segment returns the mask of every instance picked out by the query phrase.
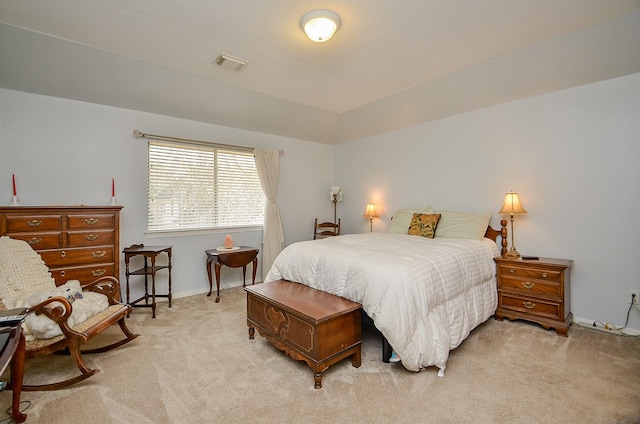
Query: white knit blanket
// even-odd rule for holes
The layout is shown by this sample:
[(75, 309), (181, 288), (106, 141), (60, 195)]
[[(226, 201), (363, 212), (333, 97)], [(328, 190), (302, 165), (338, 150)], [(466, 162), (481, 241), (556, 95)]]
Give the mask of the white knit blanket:
[(3, 235), (0, 239), (0, 298), (5, 308), (10, 309), (17, 307), (17, 302), (36, 292), (55, 289), (56, 284), (42, 258), (24, 241), (12, 239)]

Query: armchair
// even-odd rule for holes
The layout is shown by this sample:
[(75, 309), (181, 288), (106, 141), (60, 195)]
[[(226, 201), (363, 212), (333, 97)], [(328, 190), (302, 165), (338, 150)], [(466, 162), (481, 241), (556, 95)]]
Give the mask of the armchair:
[[(58, 382), (40, 385), (23, 385), (23, 390), (56, 390), (81, 381), (97, 373), (100, 369), (91, 369), (85, 362), (81, 354), (105, 352), (129, 342), (139, 336), (130, 331), (126, 325), (125, 318), (131, 311), (131, 306), (119, 302), (120, 286), (118, 280), (113, 277), (103, 277), (83, 287), (79, 291), (71, 290), (71, 296), (62, 295), (43, 260), (26, 242), (3, 236), (0, 240), (0, 310), (25, 306), (29, 308), (27, 318), (23, 324), (27, 339), (25, 348), (27, 359), (65, 350), (70, 354), (71, 358), (80, 371), (80, 375)], [(89, 341), (116, 322), (126, 337), (114, 343), (92, 349), (80, 350)], [(42, 331), (36, 331), (36, 325), (44, 320), (42, 316), (48, 317), (49, 328), (54, 327), (55, 335), (48, 331), (42, 337)], [(97, 310), (80, 312), (86, 301), (98, 299), (97, 304), (103, 305)], [(41, 301), (33, 300), (39, 298), (45, 299)], [(74, 315), (74, 303), (77, 307)]]

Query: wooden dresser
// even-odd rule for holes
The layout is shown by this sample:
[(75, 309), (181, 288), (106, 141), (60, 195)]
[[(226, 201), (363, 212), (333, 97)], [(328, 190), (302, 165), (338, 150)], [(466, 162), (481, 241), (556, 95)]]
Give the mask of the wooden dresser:
[(16, 206), (18, 207), (0, 207), (0, 235), (26, 241), (39, 253), (49, 268), (57, 286), (75, 278), (84, 285), (102, 276), (114, 276), (119, 279), (119, 214), (122, 206), (104, 206), (40, 207)]
[(572, 314), (570, 310), (570, 270), (573, 260), (546, 258), (541, 258), (537, 260), (509, 259), (502, 257), (496, 257), (497, 271), (498, 306), (495, 315), (496, 319), (501, 320), (505, 317), (509, 319), (523, 319), (535, 322), (548, 329), (554, 328), (558, 335), (567, 336), (568, 330), (572, 320)]

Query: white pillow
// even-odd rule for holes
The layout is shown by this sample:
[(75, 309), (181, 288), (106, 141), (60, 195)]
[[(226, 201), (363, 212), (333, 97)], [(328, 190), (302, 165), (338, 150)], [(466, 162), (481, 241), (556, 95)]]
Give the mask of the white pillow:
[[(68, 319), (68, 323), (72, 328), (108, 308), (108, 297), (99, 293), (88, 291), (83, 291), (78, 280), (72, 280), (54, 289), (38, 292), (31, 295), (21, 302), (21, 306), (29, 308), (53, 296), (59, 296), (67, 298), (72, 305), (72, 314)], [(47, 339), (62, 335), (59, 325), (43, 314), (28, 313), (24, 321), (26, 340), (41, 339)], [(52, 307), (61, 304), (56, 302), (48, 305)]]
[(453, 238), (476, 239), (481, 240), (486, 232), (491, 216), (490, 214), (475, 214), (446, 210), (434, 211), (434, 213), (442, 214), (436, 229), (435, 238)]
[(427, 214), (433, 213), (431, 206), (425, 208), (413, 209), (403, 209), (399, 210), (393, 215), (391, 224), (388, 231), (390, 233), (407, 234), (414, 213)]

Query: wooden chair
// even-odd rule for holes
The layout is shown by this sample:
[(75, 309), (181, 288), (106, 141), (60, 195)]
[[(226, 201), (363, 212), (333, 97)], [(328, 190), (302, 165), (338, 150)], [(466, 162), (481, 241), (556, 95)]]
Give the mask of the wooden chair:
[(319, 239), (332, 236), (336, 236), (340, 235), (340, 219), (338, 219), (337, 223), (330, 222), (326, 222), (318, 223), (317, 217), (314, 222), (314, 230), (313, 239)]
[[(62, 334), (51, 338), (39, 339), (33, 335), (27, 336), (26, 349), (26, 357), (31, 358), (66, 350), (82, 374), (56, 383), (37, 385), (23, 385), (24, 391), (43, 390), (57, 390), (81, 381), (97, 373), (99, 369), (89, 369), (82, 356), (83, 353), (98, 353), (107, 351), (125, 344), (139, 336), (128, 329), (124, 318), (131, 312), (132, 306), (119, 302), (120, 288), (118, 280), (113, 277), (103, 277), (83, 287), (80, 294), (89, 297), (88, 292), (95, 292), (106, 296), (108, 303), (106, 309), (73, 326), (69, 318), (73, 311), (73, 305), (66, 297), (54, 296), (30, 307), (28, 313), (46, 316), (58, 326)], [(0, 237), (0, 309), (11, 309), (22, 306), (30, 295), (46, 293), (50, 290), (56, 291), (56, 284), (42, 258), (26, 242), (5, 237)], [(80, 350), (89, 341), (116, 322), (124, 334), (124, 338), (111, 344), (91, 349)]]

